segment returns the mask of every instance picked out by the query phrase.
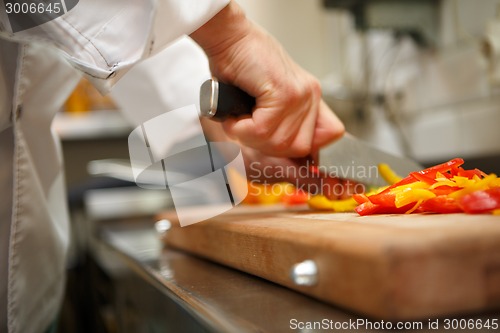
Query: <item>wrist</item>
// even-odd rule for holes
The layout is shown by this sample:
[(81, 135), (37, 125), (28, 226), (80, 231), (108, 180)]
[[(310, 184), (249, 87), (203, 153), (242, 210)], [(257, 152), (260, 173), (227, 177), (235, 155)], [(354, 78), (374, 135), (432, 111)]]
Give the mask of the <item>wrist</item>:
[(243, 11), (236, 2), (230, 0), (230, 3), (219, 12), (211, 19), (191, 34), (190, 37), (204, 50), (208, 57), (211, 57), (224, 52), (228, 48), (236, 43), (247, 35), (250, 28), (250, 22), (246, 17)]

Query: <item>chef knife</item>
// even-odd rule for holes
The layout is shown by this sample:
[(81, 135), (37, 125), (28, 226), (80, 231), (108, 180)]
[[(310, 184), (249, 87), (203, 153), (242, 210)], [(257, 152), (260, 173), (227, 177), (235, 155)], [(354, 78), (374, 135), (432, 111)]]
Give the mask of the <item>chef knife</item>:
[[(319, 153), (319, 162), (318, 169), (323, 173), (345, 179), (353, 180), (372, 186), (382, 186), (388, 184), (379, 176), (378, 167), (379, 163), (386, 163), (399, 175), (404, 176), (413, 171), (421, 170), (422, 166), (408, 158), (383, 151), (357, 138), (347, 132), (341, 139), (321, 149)], [(200, 89), (200, 115), (218, 121), (222, 121), (230, 117), (250, 116), (255, 105), (255, 99), (240, 89), (220, 82), (213, 78), (204, 82)]]
[(210, 118), (217, 121), (222, 121), (230, 117), (240, 117), (246, 115), (251, 115), (255, 104), (255, 98), (238, 88), (230, 85), (225, 84), (213, 78), (205, 81), (201, 86), (200, 91), (200, 112), (201, 116)]

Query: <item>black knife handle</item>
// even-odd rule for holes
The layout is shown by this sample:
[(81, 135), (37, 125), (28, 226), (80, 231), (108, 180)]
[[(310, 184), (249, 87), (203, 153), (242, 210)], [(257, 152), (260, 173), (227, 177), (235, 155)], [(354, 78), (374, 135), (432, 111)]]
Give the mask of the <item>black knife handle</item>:
[(247, 115), (251, 115), (256, 103), (256, 99), (242, 90), (234, 86), (225, 84), (219, 81), (219, 90), (217, 110), (213, 117), (219, 120), (223, 120), (229, 118), (235, 118)]
[(217, 121), (222, 121), (229, 118), (235, 118), (247, 115), (251, 115), (256, 102), (255, 98), (251, 96), (242, 90), (234, 86), (219, 82), (215, 77), (204, 82), (200, 88), (200, 116), (210, 118)]

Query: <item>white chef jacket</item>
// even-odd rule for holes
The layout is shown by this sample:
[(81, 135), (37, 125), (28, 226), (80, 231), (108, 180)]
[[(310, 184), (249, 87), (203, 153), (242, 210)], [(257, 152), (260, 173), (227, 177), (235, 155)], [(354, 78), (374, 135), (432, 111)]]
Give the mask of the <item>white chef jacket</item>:
[[(158, 52), (182, 35), (191, 33), (227, 5), (229, 0), (200, 1), (196, 0), (81, 0), (72, 10), (60, 17), (34, 28), (11, 34), (4, 13), (0, 13), (0, 228), (0, 332), (43, 332), (55, 318), (62, 298), (64, 286), (64, 268), (69, 238), (62, 160), (59, 144), (50, 127), (53, 116), (59, 110), (79, 79), (79, 74), (72, 67), (82, 71), (104, 93), (136, 63)], [(69, 62), (62, 61), (61, 53)]]

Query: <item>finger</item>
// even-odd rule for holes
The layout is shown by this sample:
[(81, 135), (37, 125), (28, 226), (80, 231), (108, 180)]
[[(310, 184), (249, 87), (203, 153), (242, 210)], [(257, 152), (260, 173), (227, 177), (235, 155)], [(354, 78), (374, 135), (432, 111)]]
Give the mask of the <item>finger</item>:
[[(291, 138), (291, 132), (290, 135), (289, 141), (292, 140), (290, 144), (287, 143), (288, 146), (287, 149), (290, 155), (294, 157), (302, 157), (311, 154), (317, 118), (318, 110), (316, 105), (311, 108), (305, 112), (305, 117), (302, 119), (299, 127), (295, 129), (295, 137)], [(286, 131), (286, 123), (283, 126), (283, 131)]]
[(281, 121), (286, 115), (281, 112), (277, 112), (271, 108), (262, 108), (257, 105), (253, 112), (251, 117), (232, 119), (228, 119), (223, 122), (224, 129), (229, 136), (233, 137), (237, 137), (240, 141), (249, 142), (255, 141), (260, 142), (268, 139), (279, 125)]
[(324, 101), (321, 101), (319, 113), (317, 119), (314, 135), (312, 147), (314, 151), (319, 149), (324, 146), (332, 142), (341, 138), (345, 132), (345, 128), (342, 122), (330, 108), (326, 104)]
[[(285, 112), (268, 111), (266, 115), (262, 115), (267, 112), (260, 110), (255, 110), (252, 119), (227, 120), (224, 124), (224, 128), (231, 137), (236, 138), (243, 144), (253, 148), (261, 150), (264, 153), (273, 156), (302, 157), (309, 153), (313, 135), (315, 120), (315, 114), (310, 114), (302, 108), (287, 116), (286, 117)], [(272, 113), (276, 113), (278, 116), (267, 116)]]

